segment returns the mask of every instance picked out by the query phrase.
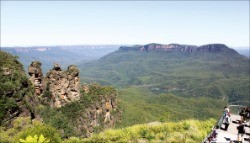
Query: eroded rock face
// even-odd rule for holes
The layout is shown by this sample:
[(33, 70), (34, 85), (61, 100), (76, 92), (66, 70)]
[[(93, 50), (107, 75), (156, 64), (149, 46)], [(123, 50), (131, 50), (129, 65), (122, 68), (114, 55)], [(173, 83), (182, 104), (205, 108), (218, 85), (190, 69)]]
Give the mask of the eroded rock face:
[(80, 90), (79, 83), (80, 85), (79, 75), (79, 71), (76, 66), (72, 65), (68, 67), (68, 70), (64, 71), (62, 71), (60, 66), (58, 64), (54, 64), (54, 68), (47, 73), (46, 78), (46, 85), (47, 85), (49, 90), (52, 94), (52, 100), (50, 104), (53, 107), (59, 107), (63, 106), (67, 103), (75, 101), (78, 101), (80, 98), (80, 93), (79, 88)]
[(36, 61), (32, 62), (28, 68), (29, 79), (34, 86), (35, 90), (35, 95), (41, 95), (44, 90), (43, 83), (43, 75), (41, 67), (41, 63), (39, 61)]

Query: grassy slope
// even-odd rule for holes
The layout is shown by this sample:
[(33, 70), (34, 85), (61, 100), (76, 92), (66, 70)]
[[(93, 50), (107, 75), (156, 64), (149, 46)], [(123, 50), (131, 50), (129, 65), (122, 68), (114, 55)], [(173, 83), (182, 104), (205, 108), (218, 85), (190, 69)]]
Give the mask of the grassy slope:
[(154, 142), (161, 143), (177, 143), (183, 142), (194, 143), (201, 142), (207, 134), (211, 129), (215, 122), (216, 121), (211, 119), (205, 121), (189, 120), (177, 122), (172, 122), (154, 125), (142, 124), (144, 125), (136, 125), (134, 126), (121, 129), (115, 129), (107, 130), (98, 134), (93, 135), (91, 138), (83, 139), (82, 140), (75, 138), (71, 138), (63, 142), (66, 143), (73, 143), (71, 142), (80, 143), (106, 143), (117, 142), (121, 143), (134, 142), (149, 142), (156, 143)]

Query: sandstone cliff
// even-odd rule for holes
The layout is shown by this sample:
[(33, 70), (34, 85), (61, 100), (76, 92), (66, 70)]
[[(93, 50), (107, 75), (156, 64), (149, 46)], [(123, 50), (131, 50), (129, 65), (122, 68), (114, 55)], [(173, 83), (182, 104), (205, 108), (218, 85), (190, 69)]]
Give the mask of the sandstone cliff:
[(232, 49), (229, 49), (226, 45), (222, 44), (211, 44), (199, 46), (191, 45), (172, 44), (165, 45), (161, 44), (151, 43), (152, 44), (142, 45), (136, 45), (131, 47), (125, 46), (120, 47), (119, 51), (164, 51), (169, 52), (178, 51), (182, 52), (195, 53), (200, 52), (198, 53), (205, 52), (220, 52), (224, 51), (235, 52), (233, 53), (237, 52)]
[(80, 98), (80, 88), (79, 71), (76, 66), (72, 65), (68, 67), (68, 70), (64, 71), (63, 72), (60, 66), (60, 65), (55, 63), (53, 69), (50, 70), (46, 75), (46, 77), (43, 77), (43, 75), (41, 67), (41, 63), (39, 61), (36, 61), (32, 62), (28, 69), (28, 72), (30, 76), (29, 80), (31, 81), (34, 86), (35, 90), (34, 92), (35, 96), (37, 96), (41, 95), (46, 92), (49, 92), (51, 97), (42, 96), (44, 97), (42, 98), (49, 98), (50, 104), (51, 107), (59, 107), (63, 106), (67, 103), (75, 101), (78, 101)]
[(49, 90), (52, 94), (52, 99), (51, 106), (54, 107), (59, 107), (63, 106), (67, 103), (75, 101), (78, 101), (80, 98), (80, 88), (79, 71), (76, 66), (72, 65), (68, 67), (68, 70), (64, 71), (62, 71), (60, 66), (57, 64), (55, 64), (53, 69), (48, 72), (46, 76), (46, 85), (47, 85)]
[(28, 69), (29, 79), (33, 85), (35, 89), (35, 90), (34, 94), (37, 95), (41, 95), (44, 90), (44, 88), (43, 83), (42, 85), (44, 78), (43, 80), (43, 75), (41, 67), (41, 63), (39, 61), (35, 61), (31, 63)]

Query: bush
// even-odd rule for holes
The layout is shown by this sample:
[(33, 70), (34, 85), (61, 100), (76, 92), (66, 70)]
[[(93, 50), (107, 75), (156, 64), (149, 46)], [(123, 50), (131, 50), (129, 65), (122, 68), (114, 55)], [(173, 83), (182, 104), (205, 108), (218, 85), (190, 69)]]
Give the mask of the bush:
[(70, 137), (70, 138), (63, 141), (63, 143), (82, 143), (81, 139), (80, 139), (76, 137)]
[(22, 143), (49, 143), (50, 140), (45, 138), (42, 134), (38, 137), (35, 133), (34, 137), (30, 136), (30, 135), (26, 137), (25, 141), (24, 139), (19, 139), (19, 142)]
[(37, 134), (42, 134), (53, 143), (59, 143), (61, 142), (61, 138), (59, 134), (58, 134), (56, 129), (48, 125), (43, 124), (39, 122), (37, 123), (35, 123), (31, 128), (25, 129), (18, 133), (15, 138), (15, 142), (18, 142), (20, 138), (21, 139), (25, 138), (30, 135), (33, 136)]
[(19, 117), (13, 121), (13, 127), (8, 129), (6, 129), (2, 127), (1, 128), (0, 137), (1, 135), (0, 142), (3, 143), (10, 143), (15, 142), (15, 143), (20, 141), (20, 139), (26, 139), (28, 136), (35, 137), (35, 135), (43, 135), (47, 138), (45, 139), (49, 139), (51, 143), (60, 143), (61, 141), (61, 137), (55, 128), (52, 127), (48, 125), (44, 124), (39, 121), (35, 120), (31, 121), (29, 118)]

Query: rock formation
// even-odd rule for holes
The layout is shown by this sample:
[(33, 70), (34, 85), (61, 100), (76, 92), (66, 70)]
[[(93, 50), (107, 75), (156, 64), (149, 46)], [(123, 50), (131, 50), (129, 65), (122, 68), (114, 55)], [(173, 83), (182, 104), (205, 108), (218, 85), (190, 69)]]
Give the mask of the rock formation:
[[(53, 68), (43, 78), (41, 67), (41, 63), (36, 61), (37, 62), (32, 62), (28, 70), (30, 76), (30, 80), (35, 88), (35, 95), (39, 97), (40, 101), (47, 101), (45, 102), (40, 102), (50, 105), (51, 108), (58, 108), (58, 111), (64, 110), (66, 108), (60, 108), (66, 105), (72, 103), (78, 106), (77, 108), (71, 107), (66, 107), (72, 112), (78, 114), (73, 117), (71, 116), (67, 117), (71, 122), (70, 126), (74, 128), (74, 132), (75, 132), (77, 136), (88, 137), (92, 135), (97, 129), (102, 130), (102, 129), (112, 127), (117, 122), (121, 119), (121, 112), (117, 105), (118, 104), (116, 91), (112, 88), (106, 88), (101, 86), (97, 84), (87, 85), (82, 86), (81, 90), (84, 92), (80, 93), (80, 88), (79, 71), (76, 66), (72, 65), (65, 71), (62, 70), (59, 64), (55, 63)], [(62, 134), (64, 134), (64, 129), (61, 129)], [(35, 115), (40, 118), (39, 114)]]
[(32, 62), (28, 68), (29, 79), (34, 86), (35, 90), (35, 93), (33, 94), (37, 95), (41, 95), (44, 89), (42, 82), (43, 82), (43, 75), (41, 67), (41, 63), (39, 61), (35, 61), (33, 62)]
[(76, 66), (72, 65), (68, 67), (68, 70), (64, 71), (62, 71), (60, 66), (58, 64), (54, 64), (54, 68), (47, 73), (46, 78), (46, 83), (50, 92), (52, 93), (52, 99), (51, 106), (54, 107), (60, 107), (65, 105), (66, 103), (79, 100), (80, 98), (80, 88), (79, 71)]
[(39, 61), (36, 61), (32, 62), (28, 69), (28, 73), (30, 76), (29, 80), (30, 80), (33, 85), (35, 89), (34, 93), (36, 97), (37, 96), (43, 95), (43, 93), (47, 93), (51, 94), (49, 98), (48, 95), (45, 95), (41, 98), (42, 100), (46, 98), (46, 101), (48, 101), (51, 107), (59, 107), (63, 106), (67, 103), (74, 101), (76, 101), (80, 99), (80, 90), (79, 82), (80, 84), (79, 77), (79, 71), (76, 66), (72, 65), (68, 67), (68, 70), (64, 71), (63, 72), (60, 66), (60, 65), (55, 63), (53, 69), (52, 69), (47, 73), (45, 78), (44, 79), (41, 67), (41, 63)]

